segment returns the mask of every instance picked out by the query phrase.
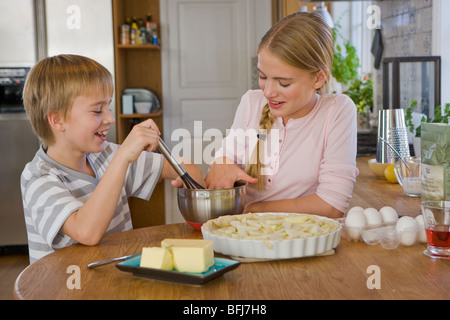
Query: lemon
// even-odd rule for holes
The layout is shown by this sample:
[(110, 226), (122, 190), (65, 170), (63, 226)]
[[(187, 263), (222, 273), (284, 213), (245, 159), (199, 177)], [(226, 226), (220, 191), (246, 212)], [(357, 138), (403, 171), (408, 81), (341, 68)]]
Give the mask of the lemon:
[(395, 164), (391, 164), (387, 166), (384, 172), (384, 175), (387, 180), (392, 183), (398, 183), (398, 181), (395, 174), (394, 170)]

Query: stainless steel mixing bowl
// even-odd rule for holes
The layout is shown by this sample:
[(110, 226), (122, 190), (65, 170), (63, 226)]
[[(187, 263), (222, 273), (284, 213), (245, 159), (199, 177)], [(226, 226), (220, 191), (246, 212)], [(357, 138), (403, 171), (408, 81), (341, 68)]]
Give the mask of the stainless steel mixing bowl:
[(245, 206), (246, 187), (247, 183), (238, 181), (233, 188), (223, 189), (190, 189), (178, 188), (177, 196), (178, 200), (178, 206), (183, 216), (187, 223), (197, 230), (201, 229), (202, 224), (211, 219), (214, 219), (224, 215), (242, 214)]

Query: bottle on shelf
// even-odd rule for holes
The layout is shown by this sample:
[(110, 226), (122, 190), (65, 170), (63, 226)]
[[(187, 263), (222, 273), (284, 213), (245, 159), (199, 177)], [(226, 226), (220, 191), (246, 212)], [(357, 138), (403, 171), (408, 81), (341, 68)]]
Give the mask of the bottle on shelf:
[(147, 39), (148, 38), (147, 33), (146, 27), (144, 23), (144, 21), (142, 18), (138, 20), (138, 26), (139, 32), (140, 44), (145, 44), (149, 43)]
[(122, 45), (126, 45), (130, 44), (130, 31), (132, 22), (130, 17), (128, 17), (125, 19), (125, 23), (120, 26), (120, 42)]
[(130, 27), (128, 24), (124, 24), (120, 26), (120, 42), (121, 44), (126, 45), (130, 44)]
[(134, 17), (131, 25), (130, 36), (130, 44), (134, 45), (139, 44), (140, 44), (140, 34), (138, 26), (136, 20), (136, 18)]
[(152, 17), (150, 13), (147, 14), (146, 26), (148, 43), (158, 45), (158, 27), (156, 22), (152, 22)]

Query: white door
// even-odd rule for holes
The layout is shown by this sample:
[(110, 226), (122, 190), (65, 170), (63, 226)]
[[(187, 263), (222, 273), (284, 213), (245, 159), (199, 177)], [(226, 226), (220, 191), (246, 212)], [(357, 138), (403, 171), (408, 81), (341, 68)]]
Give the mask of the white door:
[[(231, 125), (241, 97), (247, 90), (257, 87), (256, 66), (256, 50), (260, 39), (271, 26), (271, 0), (161, 0), (161, 17), (163, 80), (164, 138), (167, 145), (178, 155), (189, 158), (201, 167), (205, 174), (215, 148)], [(166, 224), (184, 221), (178, 209), (175, 190), (166, 182)]]

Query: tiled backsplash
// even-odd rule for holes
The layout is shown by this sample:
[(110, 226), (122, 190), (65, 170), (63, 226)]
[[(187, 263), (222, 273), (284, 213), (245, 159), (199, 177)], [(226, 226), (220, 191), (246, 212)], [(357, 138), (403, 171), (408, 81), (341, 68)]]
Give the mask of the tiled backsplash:
[[(431, 56), (432, 40), (432, 0), (379, 0), (372, 3), (380, 7), (381, 19), (381, 29), (383, 45), (384, 46), (383, 57), (427, 56)], [(377, 104), (377, 109), (382, 108), (383, 101), (382, 96), (382, 65), (375, 73), (374, 78), (377, 83), (375, 92)]]
[(375, 1), (374, 3), (380, 7), (381, 11), (381, 20), (384, 48), (384, 57), (405, 56), (422, 56), (431, 55), (432, 12), (432, 0), (393, 0), (387, 1), (383, 1)]

